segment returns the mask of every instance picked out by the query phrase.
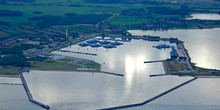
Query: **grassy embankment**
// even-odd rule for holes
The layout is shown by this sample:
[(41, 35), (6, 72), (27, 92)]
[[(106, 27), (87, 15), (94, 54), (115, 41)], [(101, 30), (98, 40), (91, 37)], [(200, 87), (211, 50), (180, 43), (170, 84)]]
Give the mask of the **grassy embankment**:
[(37, 61), (30, 61), (30, 62), (32, 66), (30, 69), (31, 70), (56, 70), (60, 71), (58, 70), (63, 71), (76, 71), (78, 67), (79, 68), (93, 68), (95, 70), (100, 70), (100, 64), (93, 62), (95, 63), (70, 63), (70, 62), (75, 60), (70, 59), (65, 59), (63, 60), (53, 60)]
[[(80, 62), (79, 61), (74, 63), (70, 63), (68, 62), (74, 61), (76, 60), (68, 59), (64, 59), (62, 60), (52, 60), (36, 61), (29, 61), (29, 62), (31, 65), (32, 66), (27, 69), (32, 70), (39, 70), (56, 71), (77, 71), (77, 68), (85, 68), (99, 71), (101, 66), (100, 64), (94, 62), (90, 63), (86, 63)], [(18, 67), (9, 67), (11, 66), (6, 67), (0, 66), (0, 75), (18, 75), (20, 74), (19, 69)]]
[(3, 75), (19, 75), (19, 71), (17, 67), (6, 67), (0, 66), (0, 76)]

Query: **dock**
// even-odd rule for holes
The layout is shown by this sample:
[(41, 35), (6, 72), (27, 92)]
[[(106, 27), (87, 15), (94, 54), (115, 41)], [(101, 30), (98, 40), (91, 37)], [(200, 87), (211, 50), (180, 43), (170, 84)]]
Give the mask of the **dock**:
[(148, 75), (151, 77), (164, 76), (169, 75), (167, 74), (157, 74), (153, 75)]
[(91, 53), (79, 52), (75, 51), (63, 50), (59, 50), (57, 51), (63, 52), (74, 53), (79, 54), (83, 54), (88, 55), (97, 56), (97, 54)]
[[(131, 36), (127, 36), (124, 38), (135, 39), (141, 39), (151, 41), (163, 41), (176, 42), (176, 39), (174, 38), (168, 38), (154, 37), (146, 37), (138, 35), (135, 35)], [(122, 38), (124, 37), (118, 36), (116, 36)]]
[(95, 73), (101, 73), (111, 75), (119, 76), (123, 77), (125, 75), (123, 74), (116, 73), (103, 71), (95, 70), (78, 70), (76, 71), (70, 71), (73, 72), (85, 72), (92, 73), (90, 72)]
[(20, 75), (22, 83), (26, 92), (29, 99), (29, 101), (42, 107), (42, 108), (49, 109), (51, 108), (49, 106), (37, 101), (33, 99), (32, 95), (28, 87), (24, 77), (22, 72), (21, 75)]
[(103, 71), (98, 71), (101, 73), (103, 73), (112, 75), (121, 76), (125, 76), (122, 74), (115, 73)]
[(140, 103), (127, 105), (114, 107), (99, 109), (100, 110), (108, 110), (119, 109), (123, 109), (133, 107), (141, 106), (149, 103), (167, 94), (187, 84), (188, 84), (193, 81), (199, 78), (195, 77), (194, 78), (189, 80), (185, 82), (170, 89), (164, 92), (162, 92), (162, 93), (155, 96), (145, 101)]
[(143, 63), (151, 63), (162, 62), (166, 60), (157, 60), (155, 61), (146, 61)]
[(23, 84), (13, 83), (0, 83), (0, 85), (21, 85)]

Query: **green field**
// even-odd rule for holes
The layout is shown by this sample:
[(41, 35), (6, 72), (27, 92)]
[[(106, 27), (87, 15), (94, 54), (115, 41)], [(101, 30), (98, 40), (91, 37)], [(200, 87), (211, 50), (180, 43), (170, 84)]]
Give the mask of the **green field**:
[(74, 71), (78, 69), (76, 68), (92, 68), (98, 70), (100, 70), (100, 64), (93, 62), (95, 63), (84, 63), (80, 62), (74, 63), (68, 63), (71, 61), (75, 61), (72, 59), (65, 59), (61, 60), (53, 60), (37, 61), (30, 61), (32, 67), (29, 69), (33, 70), (31, 69), (36, 70), (57, 70)]
[[(159, 4), (149, 3), (144, 3), (133, 0), (129, 2), (119, 3), (116, 4), (112, 3), (92, 3), (84, 2), (84, 0), (52, 0), (54, 1), (48, 0), (35, 0), (35, 2), (26, 3), (22, 2), (6, 2), (12, 5), (1, 5), (0, 3), (0, 10), (6, 10), (19, 11), (23, 12), (23, 16), (19, 17), (0, 17), (0, 21), (3, 21), (8, 23), (13, 26), (24, 25), (30, 25), (34, 26), (38, 22), (36, 21), (30, 21), (29, 18), (39, 16), (50, 15), (63, 17), (66, 13), (87, 14), (116, 14), (128, 9), (143, 9), (147, 11), (145, 12), (149, 12), (149, 8), (153, 8), (168, 7), (172, 9), (177, 10), (181, 8), (182, 6), (186, 6), (190, 9), (193, 9), (194, 11), (203, 12), (216, 13), (220, 12), (220, 6), (219, 8), (220, 3), (214, 0), (210, 0), (208, 3), (208, 0), (200, 0), (190, 1), (184, 0), (176, 1), (179, 3), (172, 3), (173, 0), (156, 0), (155, 2)], [(123, 25), (121, 26), (128, 25), (136, 25), (137, 28), (140, 25), (144, 23), (150, 23), (154, 22), (159, 18), (164, 18), (166, 19), (183, 17), (182, 18), (188, 17), (189, 15), (182, 16), (178, 15), (166, 15), (150, 13), (148, 16), (140, 16), (132, 15), (134, 16), (119, 15), (105, 23), (107, 25), (109, 24), (114, 26)], [(39, 11), (43, 13), (41, 14), (33, 14), (34, 11)], [(13, 34), (18, 32), (11, 30), (9, 33)], [(205, 28), (208, 26), (203, 25), (199, 25)], [(160, 3), (161, 1), (165, 2), (167, 3)], [(214, 27), (219, 25), (213, 25)], [(69, 6), (69, 5), (73, 5), (74, 6)], [(79, 31), (83, 31), (79, 29)], [(189, 4), (184, 4), (187, 3)], [(160, 10), (163, 11), (165, 10)]]
[[(10, 6), (0, 5), (0, 10), (6, 10), (19, 11), (23, 12), (23, 16), (19, 17), (0, 17), (0, 20), (6, 22), (7, 22), (13, 25), (16, 25), (20, 23), (36, 23), (34, 22), (29, 20), (30, 17), (40, 16), (47, 15), (59, 16), (63, 16), (67, 13), (87, 14), (115, 14), (121, 11), (121, 10), (116, 7), (109, 6), (103, 7), (77, 7), (59, 6)], [(44, 13), (42, 14), (33, 14), (34, 11), (39, 11)]]
[(70, 64), (63, 62), (65, 63), (59, 62), (57, 62), (52, 60), (49, 60), (45, 61), (32, 61), (30, 62), (32, 66), (30, 69), (37, 70), (67, 70), (72, 71), (70, 70), (75, 70), (81, 66), (78, 65)]
[(137, 24), (141, 24), (142, 22), (134, 16), (126, 16), (120, 15), (116, 17), (112, 19), (111, 19), (110, 23), (113, 25), (124, 25)]
[(0, 66), (0, 75), (19, 75), (19, 73), (18, 68), (14, 67), (6, 67)]

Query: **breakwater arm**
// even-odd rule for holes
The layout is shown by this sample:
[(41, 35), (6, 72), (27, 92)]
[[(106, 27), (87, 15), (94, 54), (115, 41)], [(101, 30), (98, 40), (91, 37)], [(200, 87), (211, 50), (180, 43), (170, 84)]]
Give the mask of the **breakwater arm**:
[(22, 72), (20, 78), (21, 76), (21, 82), (22, 80), (23, 85), (28, 97), (31, 102), (40, 106), (46, 109), (50, 109), (50, 107), (49, 106), (35, 100), (33, 98), (30, 91), (24, 78), (23, 73)]
[(121, 109), (133, 107), (141, 106), (145, 104), (149, 103), (165, 95), (181, 87), (197, 79), (197, 77), (194, 77), (194, 78), (187, 81), (179, 85), (177, 85), (177, 86), (170, 89), (166, 91), (151, 98), (143, 102), (135, 104), (126, 105), (115, 107), (106, 108), (100, 109), (98, 110), (108, 110)]
[(0, 83), (0, 85), (21, 85), (23, 84), (13, 83)]
[(94, 70), (77, 70), (75, 71), (69, 71), (72, 72), (81, 72), (94, 73), (101, 73), (110, 75), (119, 76), (123, 77), (125, 75), (123, 74), (116, 73), (104, 71)]
[(90, 55), (97, 56), (97, 54), (91, 53), (79, 52), (75, 51), (63, 50), (59, 50), (57, 51), (64, 52), (72, 53), (81, 54)]
[(153, 63), (162, 62), (166, 60), (157, 60), (155, 61), (146, 61), (143, 63)]

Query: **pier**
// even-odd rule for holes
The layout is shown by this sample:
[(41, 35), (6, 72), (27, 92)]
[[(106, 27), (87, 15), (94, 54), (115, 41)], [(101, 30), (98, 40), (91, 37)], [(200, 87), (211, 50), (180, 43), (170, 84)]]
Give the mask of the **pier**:
[(73, 72), (85, 72), (92, 73), (90, 72), (95, 73), (101, 73), (111, 75), (119, 76), (123, 77), (125, 75), (123, 74), (116, 73), (103, 71), (95, 70), (78, 70), (76, 71), (70, 71)]
[(98, 72), (106, 74), (114, 75), (119, 76), (125, 76), (122, 74), (115, 73), (103, 71), (98, 71)]
[(98, 110), (106, 110), (121, 109), (133, 107), (141, 106), (149, 103), (167, 94), (185, 85), (197, 79), (197, 77), (194, 77), (194, 78), (187, 81), (179, 85), (177, 85), (177, 86), (170, 89), (166, 91), (151, 98), (145, 101), (140, 103), (127, 105), (115, 107), (106, 108), (100, 109)]
[(166, 60), (157, 60), (155, 61), (146, 61), (143, 63), (151, 63), (162, 62)]
[(0, 85), (22, 85), (24, 84), (12, 83), (0, 83)]
[[(165, 41), (176, 42), (176, 39), (174, 38), (168, 38), (154, 37), (146, 37), (138, 35), (133, 36), (135, 35), (131, 36), (127, 36), (124, 38), (137, 39), (141, 39), (151, 41)], [(119, 37), (121, 38), (121, 36), (116, 36)]]
[(64, 50), (58, 50), (61, 52), (65, 52), (72, 53), (81, 54), (90, 55), (97, 56), (97, 54), (91, 53), (87, 53), (74, 51)]
[(151, 77), (164, 76), (168, 75), (166, 74), (157, 74), (153, 75), (148, 75)]
[(23, 74), (22, 72), (20, 78), (21, 76), (21, 80), (23, 84), (25, 90), (30, 101), (31, 102), (40, 106), (43, 108), (47, 109), (51, 109), (50, 108), (49, 106), (35, 100), (33, 98), (28, 87), (23, 75)]

